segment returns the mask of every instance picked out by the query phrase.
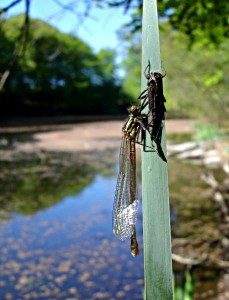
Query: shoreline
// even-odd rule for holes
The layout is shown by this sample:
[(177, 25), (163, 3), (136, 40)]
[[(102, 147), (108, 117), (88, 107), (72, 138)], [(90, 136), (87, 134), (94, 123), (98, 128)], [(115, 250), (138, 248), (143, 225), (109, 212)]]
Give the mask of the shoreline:
[[(65, 124), (33, 126), (5, 127), (0, 127), (0, 133), (5, 134), (20, 134), (27, 133), (31, 134), (32, 139), (24, 142), (16, 141), (16, 148), (18, 151), (33, 152), (37, 150), (72, 152), (79, 151), (98, 150), (118, 148), (120, 146), (121, 136), (121, 129), (124, 123), (124, 119), (120, 120), (105, 121), (101, 120), (96, 122), (89, 122), (70, 124)], [(177, 120), (166, 120), (166, 133), (191, 133), (193, 129), (192, 124), (194, 120)]]

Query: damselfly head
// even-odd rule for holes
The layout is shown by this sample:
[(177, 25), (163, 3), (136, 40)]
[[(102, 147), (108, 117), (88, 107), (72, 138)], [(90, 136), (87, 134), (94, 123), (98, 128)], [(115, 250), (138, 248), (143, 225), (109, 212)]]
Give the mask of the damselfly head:
[(131, 105), (131, 106), (127, 108), (128, 112), (133, 115), (137, 115), (139, 112), (139, 106), (135, 105)]

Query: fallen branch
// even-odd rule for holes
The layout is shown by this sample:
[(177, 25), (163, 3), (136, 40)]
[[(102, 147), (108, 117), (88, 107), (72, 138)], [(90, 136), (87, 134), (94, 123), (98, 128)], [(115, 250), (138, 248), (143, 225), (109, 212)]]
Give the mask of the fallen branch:
[(220, 209), (225, 218), (227, 218), (228, 214), (229, 214), (227, 206), (224, 200), (224, 198), (222, 194), (223, 193), (221, 193), (217, 191), (216, 191), (213, 196), (214, 201), (220, 206)]
[(217, 181), (212, 173), (207, 174), (209, 175), (203, 174), (201, 175), (201, 179), (210, 186), (213, 190), (213, 199), (217, 204), (220, 208), (220, 210), (222, 214), (224, 217), (225, 221), (227, 221), (229, 213), (228, 207), (227, 207), (224, 196), (220, 189), (220, 185)]
[(183, 264), (190, 266), (194, 266), (198, 265), (203, 264), (204, 261), (208, 262), (209, 265), (209, 262), (215, 265), (216, 265), (221, 268), (229, 268), (229, 261), (227, 261), (216, 259), (217, 260), (209, 259), (207, 256), (207, 255), (203, 257), (200, 259), (186, 258), (181, 256), (177, 254), (172, 253), (172, 260), (178, 263)]
[(190, 266), (199, 265), (203, 260), (204, 259), (200, 260), (199, 260), (191, 258), (185, 258), (177, 254), (172, 253), (172, 260), (177, 262), (181, 264), (190, 265)]
[(222, 268), (229, 268), (229, 261), (217, 260), (215, 261), (218, 266)]
[(216, 180), (213, 174), (211, 173), (207, 174), (209, 175), (203, 174), (201, 174), (201, 179), (207, 184), (214, 189), (216, 189), (217, 188), (219, 184)]

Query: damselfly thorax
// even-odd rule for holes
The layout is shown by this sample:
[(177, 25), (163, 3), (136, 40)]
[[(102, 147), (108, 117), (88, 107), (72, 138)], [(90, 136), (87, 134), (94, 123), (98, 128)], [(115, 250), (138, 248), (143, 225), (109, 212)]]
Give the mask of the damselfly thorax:
[(130, 114), (128, 119), (124, 125), (122, 129), (122, 132), (124, 136), (128, 139), (132, 139), (135, 141), (133, 142), (140, 143), (141, 145), (142, 140), (142, 136), (143, 136), (142, 132), (143, 130), (145, 131), (146, 130), (145, 123), (147, 115), (141, 114), (141, 110), (142, 110), (141, 106), (133, 105), (132, 105), (127, 109)]

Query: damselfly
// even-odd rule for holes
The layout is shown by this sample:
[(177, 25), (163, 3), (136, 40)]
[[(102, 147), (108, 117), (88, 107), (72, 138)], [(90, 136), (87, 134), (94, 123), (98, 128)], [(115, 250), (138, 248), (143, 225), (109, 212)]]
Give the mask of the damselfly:
[(149, 62), (144, 72), (144, 74), (147, 80), (147, 88), (139, 95), (139, 99), (143, 100), (143, 103), (148, 102), (148, 112), (147, 129), (150, 134), (152, 143), (157, 143), (158, 140), (160, 140), (162, 125), (162, 121), (164, 118), (164, 114), (166, 110), (164, 103), (167, 102), (163, 94), (163, 87), (162, 80), (165, 75), (157, 72), (151, 72), (150, 69), (150, 62)]
[[(141, 93), (139, 97), (142, 101), (141, 106), (133, 105), (128, 109), (130, 115), (122, 130), (123, 135), (120, 149), (119, 170), (113, 208), (113, 233), (121, 240), (125, 240), (131, 237), (131, 252), (134, 257), (139, 254), (138, 245), (136, 235), (136, 225), (138, 202), (137, 197), (136, 174), (136, 151), (135, 147), (136, 143), (144, 145), (144, 149), (150, 148), (150, 151), (156, 151), (161, 158), (166, 162), (166, 158), (163, 152), (160, 144), (161, 140), (162, 125), (162, 121), (164, 118), (165, 107), (164, 105), (165, 99), (163, 95), (162, 80), (163, 76), (159, 73), (155, 72), (150, 72), (150, 62), (146, 68), (144, 73), (147, 80), (147, 88)], [(151, 138), (151, 145), (146, 145), (144, 137), (146, 129), (149, 133)], [(143, 109), (148, 105), (148, 114), (142, 114)]]
[(135, 223), (136, 225), (138, 202), (137, 196), (136, 175), (136, 153), (135, 144), (141, 141), (142, 135), (142, 131), (145, 130), (144, 121), (144, 115), (141, 114), (142, 107), (132, 105), (128, 110), (130, 114), (129, 117), (122, 130), (123, 135), (121, 143), (119, 162), (119, 172), (117, 182), (115, 197), (113, 208), (113, 233), (121, 240), (125, 240), (131, 237), (131, 252), (134, 257), (139, 254), (138, 244), (137, 241)]

